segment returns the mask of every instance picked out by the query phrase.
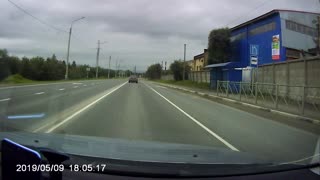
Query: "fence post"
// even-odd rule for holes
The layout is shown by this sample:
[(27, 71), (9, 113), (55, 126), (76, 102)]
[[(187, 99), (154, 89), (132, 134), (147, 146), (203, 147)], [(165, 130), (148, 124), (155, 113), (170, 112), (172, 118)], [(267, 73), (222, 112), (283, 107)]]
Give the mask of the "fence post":
[(258, 94), (258, 82), (256, 82), (255, 85), (255, 104), (257, 104)]
[(276, 96), (275, 109), (278, 109), (278, 104), (279, 90), (279, 85), (278, 84), (274, 84), (276, 85)]
[(302, 102), (301, 115), (304, 115), (305, 105), (305, 88), (307, 87), (303, 86), (302, 93)]
[(218, 93), (219, 91), (219, 80), (217, 80), (217, 96), (220, 94)]
[(227, 81), (227, 97), (229, 97), (229, 81)]
[(193, 77), (192, 81), (195, 81), (195, 72), (193, 70), (192, 75), (192, 79)]
[(205, 82), (207, 83), (208, 82), (207, 79), (207, 71), (205, 71)]
[(241, 93), (242, 89), (242, 81), (240, 81), (239, 88), (240, 86), (239, 94), (240, 98), (239, 96), (240, 100), (241, 102), (241, 95), (242, 91)]

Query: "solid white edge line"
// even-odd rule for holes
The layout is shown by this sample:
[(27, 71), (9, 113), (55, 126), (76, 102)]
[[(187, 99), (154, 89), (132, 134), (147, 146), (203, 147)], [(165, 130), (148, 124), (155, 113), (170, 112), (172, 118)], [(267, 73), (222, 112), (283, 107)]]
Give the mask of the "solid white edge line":
[(46, 93), (44, 92), (39, 92), (35, 93), (35, 95), (40, 95)]
[(221, 137), (212, 131), (204, 125), (190, 115), (184, 111), (179, 107), (165, 97), (154, 89), (148, 85), (144, 83), (142, 84), (144, 84), (153, 91), (157, 94), (164, 99), (173, 106), (185, 115), (197, 124), (202, 128), (208, 132), (210, 134), (219, 140), (228, 147), (232, 150), (236, 151), (240, 151), (238, 149), (229, 143)]
[(102, 96), (81, 109), (74, 113), (70, 116), (63, 120), (46, 131), (44, 132), (46, 133), (50, 133), (56, 129), (60, 126), (72, 119), (72, 118), (76, 116), (87, 109), (95, 104), (104, 98), (117, 90), (126, 84), (128, 83), (126, 82), (118, 86)]
[(61, 91), (65, 90), (65, 88), (60, 88), (62, 89), (58, 89)]
[(5, 99), (1, 99), (0, 102), (7, 101), (11, 100), (11, 98), (7, 98)]

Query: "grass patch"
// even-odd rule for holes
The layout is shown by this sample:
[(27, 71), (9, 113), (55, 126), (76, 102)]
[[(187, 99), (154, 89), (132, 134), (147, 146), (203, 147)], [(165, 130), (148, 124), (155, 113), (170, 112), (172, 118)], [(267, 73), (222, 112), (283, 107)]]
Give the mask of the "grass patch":
[[(61, 80), (49, 80), (43, 81), (31, 80), (24, 77), (19, 74), (14, 74), (1, 81), (0, 80), (0, 85), (12, 85), (17, 84), (21, 85), (26, 84), (42, 84), (51, 83), (68, 82), (66, 81), (74, 82), (78, 81), (95, 80), (106, 80), (106, 78), (102, 77), (97, 78), (99, 79), (93, 78), (88, 79), (86, 78), (77, 79)], [(111, 78), (114, 79), (124, 79), (122, 78)]]
[(182, 86), (195, 88), (204, 89), (209, 89), (209, 83), (200, 83), (188, 80), (182, 81), (166, 80), (155, 80), (155, 82), (164, 83), (169, 84)]
[(35, 81), (25, 78), (19, 74), (15, 74), (13, 75), (12, 75), (8, 77), (2, 81), (1, 82), (1, 83), (8, 84), (14, 84), (27, 83), (31, 83)]

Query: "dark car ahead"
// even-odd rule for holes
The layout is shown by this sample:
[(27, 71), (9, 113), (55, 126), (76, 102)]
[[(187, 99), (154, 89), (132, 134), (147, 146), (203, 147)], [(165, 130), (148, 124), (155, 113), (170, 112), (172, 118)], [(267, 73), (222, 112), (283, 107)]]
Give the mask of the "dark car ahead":
[(137, 76), (134, 75), (129, 77), (129, 81), (128, 82), (130, 83), (135, 82), (133, 83), (138, 83), (138, 79)]

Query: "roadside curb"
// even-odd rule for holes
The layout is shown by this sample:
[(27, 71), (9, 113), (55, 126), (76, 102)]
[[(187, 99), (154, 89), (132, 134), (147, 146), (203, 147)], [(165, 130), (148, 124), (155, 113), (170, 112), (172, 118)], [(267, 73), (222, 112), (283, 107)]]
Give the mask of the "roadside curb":
[(196, 91), (180, 87), (169, 85), (161, 83), (153, 82), (159, 85), (167, 87), (174, 89), (182, 90), (183, 91), (196, 94), (200, 96), (214, 98), (219, 99), (224, 101), (233, 102), (231, 103), (239, 104), (250, 107), (266, 111), (276, 114), (291, 117), (300, 120), (305, 121), (309, 123), (320, 125), (320, 120), (315, 119), (302, 116), (285, 112), (268, 108), (263, 107), (235, 100), (227, 98), (221, 97), (214, 95)]

